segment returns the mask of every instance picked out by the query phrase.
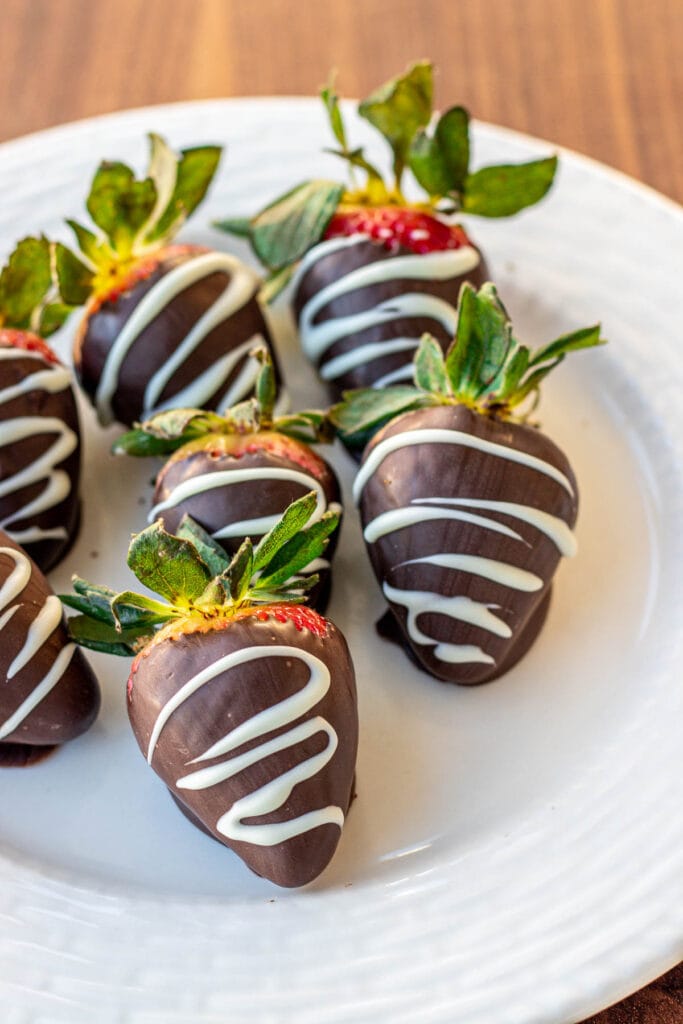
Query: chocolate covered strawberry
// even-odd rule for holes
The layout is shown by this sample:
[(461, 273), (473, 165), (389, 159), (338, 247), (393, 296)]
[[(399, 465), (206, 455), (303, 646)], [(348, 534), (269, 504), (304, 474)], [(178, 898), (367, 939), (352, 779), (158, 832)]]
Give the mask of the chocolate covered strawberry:
[(75, 538), (79, 523), (80, 430), (71, 371), (62, 365), (43, 339), (59, 327), (69, 312), (59, 298), (54, 271), (54, 247), (45, 238), (26, 238), (19, 243), (0, 273), (0, 527), (25, 548), (44, 572), (50, 569), (63, 557)]
[(368, 553), (391, 613), (380, 625), (380, 632), (396, 634), (408, 646), (421, 666), (441, 680), (465, 684), (481, 683), (499, 676), (524, 655), (538, 634), (547, 613), (553, 579), (560, 557), (573, 555), (576, 549), (573, 532), (578, 506), (577, 483), (566, 456), (549, 438), (527, 422), (529, 401), (537, 396), (541, 380), (571, 351), (602, 344), (598, 326), (570, 333), (533, 352), (513, 338), (510, 321), (490, 283), (477, 292), (466, 284), (461, 293), (455, 339), (444, 357), (438, 342), (426, 335), (415, 359), (415, 386), (352, 392), (330, 414), (351, 444), (371, 436), (353, 490), (359, 503)]
[[(460, 286), (466, 280), (479, 287), (489, 276), (482, 255), (453, 215), (463, 213), (491, 217), (509, 216), (541, 199), (554, 181), (556, 157), (515, 165), (489, 166), (470, 172), (469, 114), (461, 107), (451, 107), (433, 123), (432, 65), (422, 61), (380, 88), (358, 106), (358, 113), (375, 127), (390, 146), (393, 159), (393, 180), (389, 184), (360, 148), (350, 147), (337, 96), (331, 87), (321, 92), (337, 146), (332, 152), (350, 164), (350, 182), (346, 185), (324, 180), (310, 180), (287, 193), (250, 220), (225, 220), (217, 226), (246, 237), (271, 276), (265, 292), (273, 296), (296, 270), (292, 286), (293, 308), (304, 350), (337, 397), (344, 388), (382, 387), (411, 378), (411, 363), (421, 335), (428, 330), (445, 350), (455, 328), (455, 309)], [(424, 192), (419, 202), (409, 199), (403, 189), (406, 170)]]
[(96, 718), (100, 704), (99, 689), (95, 678), (82, 653), (70, 639), (64, 623), (61, 603), (33, 561), (8, 535), (0, 531), (0, 767), (24, 766), (41, 760), (56, 747), (84, 733)]
[(119, 162), (103, 162), (95, 175), (86, 206), (98, 233), (70, 220), (80, 251), (78, 258), (59, 246), (60, 285), (67, 302), (76, 305), (87, 303), (75, 343), (74, 364), (81, 383), (92, 400), (102, 425), (116, 420), (128, 425), (161, 410), (182, 405), (214, 409), (227, 407), (250, 394), (258, 368), (248, 355), (257, 342), (268, 343), (269, 333), (257, 300), (260, 278), (235, 257), (200, 246), (170, 244), (184, 222), (202, 200), (217, 169), (221, 147), (203, 146), (183, 150), (177, 158), (160, 136), (150, 135), (151, 155), (146, 177), (137, 180), (130, 168)]
[[(157, 476), (150, 521), (159, 518), (167, 530), (173, 534), (187, 513), (230, 553), (234, 553), (247, 536), (256, 541), (270, 529), (292, 502), (312, 490), (316, 492), (316, 507), (312, 521), (317, 522), (328, 509), (341, 514), (339, 483), (332, 468), (306, 443), (332, 439), (333, 432), (324, 415), (316, 410), (278, 417), (273, 414), (276, 391), (272, 362), (266, 349), (260, 348), (251, 353), (261, 364), (253, 398), (228, 410), (223, 416), (191, 409), (182, 409), (158, 414), (118, 440), (114, 450), (132, 455), (172, 454)], [(325, 557), (302, 569), (303, 578), (315, 572), (319, 581), (309, 595), (308, 602), (322, 612), (326, 607), (331, 583), (330, 562), (337, 540), (337, 532), (332, 537)]]
[(166, 598), (163, 602), (129, 592), (120, 594), (76, 580), (77, 595), (63, 600), (84, 613), (69, 621), (73, 637), (86, 646), (121, 654), (137, 652), (128, 683), (128, 713), (140, 749), (190, 821), (236, 852), (253, 871), (283, 886), (300, 886), (316, 878), (333, 856), (352, 797), (358, 730), (354, 671), (346, 643), (334, 625), (301, 604), (299, 571), (322, 553), (336, 518), (330, 513), (301, 533), (317, 506), (315, 493), (296, 501), (256, 547), (246, 540), (231, 562), (213, 539), (187, 517), (174, 537), (158, 523), (133, 538), (127, 561), (142, 583)]

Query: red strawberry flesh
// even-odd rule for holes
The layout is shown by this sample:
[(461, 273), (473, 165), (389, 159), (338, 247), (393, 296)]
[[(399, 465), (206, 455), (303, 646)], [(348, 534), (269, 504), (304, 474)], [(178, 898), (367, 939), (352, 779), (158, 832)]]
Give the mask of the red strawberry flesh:
[(455, 249), (471, 244), (463, 228), (419, 210), (398, 206), (354, 207), (338, 210), (332, 218), (325, 233), (325, 239), (362, 233), (392, 252), (403, 246), (416, 254)]
[(2, 328), (0, 332), (0, 346), (7, 346), (37, 353), (48, 362), (56, 364), (61, 363), (56, 355), (42, 338), (30, 331), (8, 328)]

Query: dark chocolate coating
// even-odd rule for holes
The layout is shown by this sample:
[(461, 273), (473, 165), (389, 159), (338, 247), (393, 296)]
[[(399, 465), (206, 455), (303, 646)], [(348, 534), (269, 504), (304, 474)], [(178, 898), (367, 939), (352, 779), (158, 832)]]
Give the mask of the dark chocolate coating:
[[(340, 502), (340, 486), (334, 471), (324, 460), (302, 443), (280, 437), (277, 451), (259, 447), (261, 435), (253, 435), (254, 445), (246, 439), (243, 445), (247, 450), (239, 455), (234, 453), (234, 438), (222, 436), (187, 445), (176, 453), (163, 467), (157, 479), (153, 500), (154, 505), (166, 500), (183, 481), (205, 474), (234, 470), (263, 468), (293, 470), (314, 476), (322, 487), (327, 503)], [(202, 492), (159, 514), (167, 531), (175, 534), (184, 514), (188, 514), (211, 534), (232, 523), (264, 516), (281, 515), (292, 502), (304, 496), (310, 489), (300, 482), (285, 480), (262, 479), (226, 485)], [(331, 588), (331, 570), (323, 568), (317, 572), (319, 581), (308, 594), (306, 603), (323, 613), (327, 605)], [(229, 554), (235, 553), (246, 536), (241, 534), (236, 537), (217, 540)], [(331, 536), (324, 554), (326, 560), (331, 561), (336, 547), (339, 529)], [(293, 455), (299, 454), (304, 463), (286, 455), (287, 450)], [(254, 543), (260, 538), (252, 536)]]
[[(49, 530), (64, 528), (66, 536), (23, 541), (23, 547), (43, 571), (50, 571), (65, 555), (77, 537), (80, 518), (79, 486), (81, 455), (79, 419), (73, 388), (69, 387), (52, 393), (42, 388), (35, 388), (0, 404), (0, 483), (20, 473), (47, 453), (59, 437), (53, 430), (49, 432), (38, 429), (31, 435), (19, 441), (3, 439), (13, 420), (26, 417), (53, 418), (60, 420), (77, 435), (78, 442), (72, 453), (54, 465), (54, 470), (65, 472), (69, 479), (70, 488), (65, 498), (42, 511), (23, 517), (21, 511), (48, 489), (50, 477), (48, 472), (40, 479), (0, 497), (0, 523), (4, 524), (3, 529), (12, 537), (33, 527)], [(0, 390), (18, 385), (29, 376), (41, 372), (63, 372), (62, 366), (16, 348), (14, 358), (0, 360)]]
[[(407, 292), (427, 293), (448, 302), (456, 309), (461, 286), (466, 280), (478, 289), (490, 276), (482, 257), (479, 264), (469, 272), (444, 280), (397, 278), (357, 289), (339, 296), (326, 304), (315, 317), (315, 323), (360, 313)], [(313, 263), (301, 278), (293, 299), (293, 310), (297, 322), (306, 303), (322, 289), (362, 266), (400, 256), (415, 256), (412, 251), (402, 246), (392, 252), (382, 244), (369, 240), (322, 256)], [(363, 345), (404, 337), (419, 338), (427, 331), (438, 340), (445, 352), (453, 337), (438, 321), (428, 316), (395, 318), (343, 337), (329, 346), (318, 365), (319, 369), (332, 359)], [(414, 349), (386, 355), (356, 367), (327, 383), (333, 399), (338, 399), (345, 390), (373, 386), (378, 379), (410, 363), (414, 355)]]
[[(97, 717), (100, 705), (100, 691), (95, 677), (81, 650), (76, 647), (68, 664), (56, 684), (16, 727), (0, 741), (0, 766), (35, 763), (56, 746), (73, 739), (87, 731)], [(0, 631), (0, 726), (7, 722), (47, 675), (60, 653), (70, 641), (63, 618), (26, 664), (8, 678), (10, 666), (24, 646), (29, 629), (53, 591), (36, 566), (31, 562), (31, 575), (25, 588), (2, 608), (3, 614), (16, 605), (16, 611), (9, 617)], [(14, 558), (0, 551), (0, 588), (15, 568)], [(0, 532), (0, 547), (23, 551), (8, 537)]]
[[(202, 278), (178, 293), (138, 335), (122, 362), (112, 403), (114, 418), (129, 426), (147, 416), (153, 411), (144, 407), (144, 393), (149, 380), (170, 358), (196, 323), (224, 292), (232, 276), (226, 271), (217, 271)], [(74, 363), (81, 385), (93, 401), (109, 353), (120, 332), (140, 302), (164, 276), (177, 267), (209, 251), (199, 246), (176, 246), (160, 252), (153, 271), (125, 290), (100, 304), (92, 301), (88, 306), (75, 343)], [(208, 369), (222, 356), (257, 335), (269, 346), (279, 376), (274, 347), (254, 290), (246, 303), (212, 329), (173, 374), (159, 397), (159, 404), (166, 402)], [(215, 391), (201, 404), (203, 408), (214, 409), (242, 369), (247, 356), (243, 356), (225, 380), (217, 379)]]
[[(548, 607), (552, 579), (561, 555), (553, 541), (534, 526), (502, 512), (469, 507), (464, 510), (504, 524), (521, 536), (522, 541), (472, 523), (444, 518), (423, 521), (388, 534), (366, 546), (378, 581), (403, 590), (429, 591), (446, 596), (460, 595), (491, 606), (512, 631), (510, 639), (436, 612), (421, 613), (416, 624), (423, 633), (434, 638), (434, 644), (418, 643), (409, 637), (406, 607), (390, 602), (390, 607), (404, 643), (408, 644), (421, 667), (441, 680), (463, 684), (478, 684), (500, 676), (526, 653), (541, 629)], [(483, 499), (528, 505), (564, 520), (571, 529), (575, 523), (578, 504), (576, 482), (566, 457), (554, 443), (533, 427), (497, 420), (476, 413), (464, 406), (446, 406), (415, 411), (397, 418), (372, 438), (363, 459), (385, 438), (410, 430), (430, 428), (457, 430), (535, 455), (560, 470), (572, 484), (573, 498), (559, 482), (526, 466), (468, 447), (443, 444), (408, 445), (387, 456), (366, 484), (360, 500), (363, 527), (383, 512), (408, 506), (412, 500), (430, 497)], [(410, 560), (443, 553), (480, 556), (518, 567), (543, 579), (542, 589), (521, 592), (484, 577), (440, 566), (422, 564), (399, 565)], [(494, 659), (494, 665), (476, 662), (450, 664), (435, 657), (435, 647), (438, 642), (477, 646)]]
[[(222, 657), (251, 646), (264, 647), (264, 657), (230, 668), (196, 691), (170, 715), (155, 748), (151, 765), (177, 799), (188, 809), (188, 817), (234, 851), (256, 873), (284, 887), (302, 886), (315, 878), (330, 862), (340, 838), (339, 825), (328, 822), (272, 846), (230, 840), (216, 830), (217, 821), (237, 801), (325, 749), (329, 738), (322, 730), (290, 747), (260, 759), (225, 781), (197, 790), (178, 788), (177, 781), (194, 769), (226, 761), (291, 730), (307, 720), (322, 716), (337, 733), (338, 745), (329, 762), (313, 776), (297, 784), (283, 806), (265, 815), (246, 819), (246, 825), (287, 821), (334, 804), (346, 812), (352, 800), (358, 733), (355, 675), (345, 640), (331, 623), (323, 637), (286, 619), (279, 622), (271, 611), (263, 620), (253, 613), (210, 632), (185, 634), (155, 642), (134, 664), (129, 685), (128, 707), (130, 720), (142, 753), (147, 756), (149, 741), (159, 712), (188, 680)], [(290, 723), (240, 745), (224, 755), (193, 765), (188, 763), (242, 723), (304, 688), (309, 678), (308, 666), (297, 658), (268, 657), (268, 647), (284, 645), (311, 653), (325, 663), (331, 675), (330, 689), (316, 705)]]

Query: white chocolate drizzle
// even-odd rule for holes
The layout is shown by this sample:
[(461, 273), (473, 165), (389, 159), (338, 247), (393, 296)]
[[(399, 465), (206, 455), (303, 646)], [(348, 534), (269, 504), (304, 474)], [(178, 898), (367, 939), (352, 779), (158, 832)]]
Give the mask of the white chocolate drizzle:
[[(231, 469), (202, 474), (182, 481), (172, 490), (168, 498), (154, 506), (148, 516), (149, 523), (155, 521), (161, 513), (199, 494), (236, 484), (254, 481), (282, 480), (301, 485), (308, 491), (316, 491), (316, 506), (308, 525), (312, 525), (321, 518), (327, 507), (326, 497), (319, 481), (313, 476), (302, 471), (264, 466), (239, 469)], [(212, 535), (216, 540), (243, 536), (258, 537), (268, 532), (280, 519), (283, 510), (281, 509), (270, 515), (230, 523), (215, 531)], [(330, 503), (330, 510), (339, 511), (340, 507), (335, 503)]]
[[(518, 503), (475, 498), (434, 496), (413, 499), (408, 506), (391, 509), (378, 515), (367, 524), (364, 530), (364, 538), (369, 545), (397, 531), (410, 528), (430, 520), (454, 520), (464, 522), (478, 528), (499, 533), (528, 546), (521, 534), (494, 518), (466, 511), (472, 509), (497, 513), (527, 524), (552, 541), (562, 556), (573, 556), (576, 552), (576, 539), (565, 521), (540, 509)], [(495, 664), (495, 658), (476, 645), (445, 643), (427, 635), (418, 625), (419, 616), (437, 614), (472, 625), (506, 639), (513, 637), (509, 625), (491, 610), (497, 606), (474, 601), (466, 595), (446, 595), (426, 590), (403, 589), (390, 584), (385, 580), (381, 586), (388, 601), (406, 608), (406, 628), (412, 643), (434, 646), (433, 655), (444, 663), (480, 663)], [(428, 428), (402, 432), (385, 439), (374, 448), (358, 473), (354, 486), (354, 497), (358, 502), (371, 476), (377, 471), (386, 457), (404, 447), (422, 444), (452, 444), (477, 449), (491, 457), (507, 459), (550, 477), (573, 496), (572, 484), (558, 469), (539, 457), (456, 430)], [(494, 559), (454, 552), (444, 552), (403, 561), (394, 567), (397, 571), (406, 566), (435, 566), (451, 573), (463, 573), (480, 576), (508, 589), (530, 593), (540, 591), (544, 584), (539, 576), (519, 567)]]
[(444, 444), (459, 445), (479, 450), (486, 454), (498, 457), (520, 464), (549, 476), (557, 482), (573, 497), (574, 493), (571, 483), (561, 471), (544, 460), (526, 452), (461, 431), (442, 428), (427, 428), (403, 432), (386, 438), (373, 448), (368, 458), (360, 468), (353, 486), (354, 501), (358, 502), (366, 483), (378, 467), (388, 455), (404, 447), (425, 444)]
[(151, 733), (147, 757), (151, 766), (159, 738), (171, 715), (202, 687), (232, 669), (253, 661), (271, 658), (302, 661), (309, 669), (309, 678), (303, 689), (247, 719), (189, 762), (187, 767), (228, 754), (248, 742), (266, 737), (276, 730), (291, 726), (279, 736), (265, 740), (247, 752), (226, 759), (217, 764), (199, 768), (179, 778), (175, 784), (180, 790), (202, 790), (220, 784), (265, 758), (294, 746), (319, 733), (327, 734), (327, 743), (323, 750), (298, 764), (237, 801), (217, 819), (215, 829), (227, 838), (260, 846), (273, 846), (325, 824), (335, 824), (341, 829), (345, 820), (342, 808), (332, 805), (313, 810), (297, 817), (274, 823), (247, 824), (248, 819), (272, 813), (285, 805), (295, 787), (313, 777), (327, 765), (337, 749), (338, 737), (333, 727), (320, 715), (295, 725), (296, 721), (317, 705), (328, 692), (332, 680), (327, 666), (311, 653), (287, 645), (247, 647), (226, 655), (192, 677), (161, 709)]
[[(0, 526), (16, 541), (21, 544), (50, 539), (67, 539), (67, 532), (64, 527), (42, 528), (35, 525), (18, 530), (12, 528), (12, 524), (39, 515), (64, 501), (71, 492), (71, 482), (68, 472), (54, 468), (70, 456), (78, 445), (78, 436), (64, 421), (56, 417), (38, 416), (15, 417), (2, 421), (0, 411), (0, 449), (38, 435), (56, 435), (50, 447), (29, 464), (13, 474), (0, 479), (0, 499), (45, 480), (45, 487), (34, 499), (0, 520)], [(59, 365), (45, 367), (43, 358), (37, 353), (21, 349), (0, 347), (0, 359), (33, 358), (41, 361), (41, 368), (26, 375), (19, 383), (0, 389), (0, 406), (34, 390), (40, 390), (52, 394), (63, 391), (70, 387), (71, 377), (69, 370)]]
[[(147, 418), (158, 410), (190, 404), (202, 407), (232, 373), (240, 358), (247, 359), (249, 346), (262, 339), (258, 334), (244, 344), (223, 355), (209, 368), (178, 394), (159, 404), (160, 397), (173, 375), (187, 360), (213, 330), (249, 302), (258, 290), (259, 280), (257, 274), (234, 257), (224, 253), (210, 252), (201, 254), (180, 264), (161, 277), (141, 299), (124, 325), (107, 355), (96, 393), (95, 402), (100, 422), (106, 425), (113, 420), (112, 403), (118, 386), (121, 369), (125, 359), (138, 337), (181, 292), (206, 277), (217, 272), (228, 274), (229, 279), (223, 292), (193, 326), (174, 352), (149, 380), (145, 392), (142, 418)], [(248, 383), (240, 394), (233, 394), (231, 401), (236, 401), (248, 394)], [(255, 375), (252, 365), (251, 384)], [(239, 347), (240, 355), (235, 355)]]
[[(38, 613), (29, 626), (22, 648), (14, 658), (7, 672), (5, 687), (32, 660), (60, 624), (62, 617), (61, 603), (55, 595), (49, 595)], [(75, 650), (75, 643), (69, 643), (62, 647), (46, 674), (5, 722), (0, 723), (0, 741), (12, 734), (34, 709), (59, 682), (71, 661)], [(22, 603), (11, 605), (29, 583), (32, 570), (30, 561), (24, 553), (8, 547), (0, 547), (0, 553), (14, 559), (14, 568), (0, 589), (0, 633), (20, 608)]]
[[(408, 286), (403, 294), (345, 316), (326, 317), (316, 322), (318, 316), (328, 303), (354, 291), (391, 281), (429, 280), (444, 281), (469, 273), (481, 262), (479, 254), (472, 245), (424, 254), (401, 255), (365, 264), (337, 278), (319, 291), (305, 303), (298, 318), (302, 348), (310, 360), (321, 365), (321, 376), (326, 380), (335, 380), (359, 366), (398, 352), (405, 352), (407, 365), (375, 381), (375, 386), (383, 386), (392, 381), (409, 378), (412, 374), (410, 351), (417, 347), (420, 338), (389, 338), (383, 341), (360, 346), (326, 361), (325, 353), (336, 343), (362, 331), (402, 318), (427, 318), (444, 328), (450, 336), (454, 333), (456, 321), (456, 308), (449, 302), (424, 292), (410, 292)], [(357, 235), (331, 239), (313, 247), (302, 260), (294, 280), (294, 292), (314, 263), (340, 250), (368, 242), (367, 235)]]

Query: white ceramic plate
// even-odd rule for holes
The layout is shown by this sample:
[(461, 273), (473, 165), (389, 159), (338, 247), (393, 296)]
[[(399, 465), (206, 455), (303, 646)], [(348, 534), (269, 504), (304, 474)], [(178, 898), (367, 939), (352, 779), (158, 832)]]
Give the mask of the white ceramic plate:
[[(4, 1024), (221, 1024), (235, 1022), (442, 1022), (446, 1024), (563, 1024), (574, 1022), (644, 984), (683, 956), (683, 746), (681, 739), (683, 360), (680, 345), (680, 268), (683, 216), (679, 208), (623, 176), (565, 152), (556, 188), (541, 206), (507, 222), (471, 221), (522, 338), (534, 344), (601, 318), (610, 347), (577, 355), (548, 382), (541, 411), (545, 428), (569, 454), (581, 486), (578, 558), (562, 567), (548, 624), (532, 652), (504, 679), (479, 689), (448, 688), (413, 670), (399, 650), (376, 639), (371, 624), (382, 609), (349, 500), (331, 614), (346, 633), (356, 660), (362, 725), (356, 800), (332, 867), (307, 891), (283, 892), (254, 877), (232, 855), (187, 825), (139, 754), (124, 715), (125, 660), (94, 658), (106, 694), (101, 718), (90, 734), (35, 769), (0, 774), (0, 1003)], [(230, 240), (206, 226), (217, 216), (251, 211), (289, 185), (310, 175), (338, 175), (341, 168), (318, 150), (327, 137), (321, 110), (313, 100), (209, 101), (123, 113), (48, 131), (0, 147), (0, 246), (3, 255), (28, 231), (61, 234), (60, 217), (78, 215), (93, 168), (101, 157), (120, 157), (144, 165), (144, 131), (160, 130), (176, 145), (209, 141), (227, 142), (227, 156), (208, 201), (183, 233), (187, 239), (230, 248)], [(107, 453), (116, 430), (102, 433), (86, 409), (85, 523), (77, 546), (52, 580), (65, 589), (72, 571), (114, 585), (131, 583), (124, 559), (128, 534), (144, 525), (153, 465), (115, 461)], [(547, 145), (483, 124), (476, 128), (476, 161), (519, 160), (548, 152)], [(295, 402), (323, 400), (313, 375), (301, 358), (282, 309), (276, 322)], [(353, 467), (339, 450), (333, 455), (348, 496)], [(367, 126), (353, 124), (354, 137), (370, 138)]]

